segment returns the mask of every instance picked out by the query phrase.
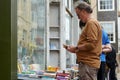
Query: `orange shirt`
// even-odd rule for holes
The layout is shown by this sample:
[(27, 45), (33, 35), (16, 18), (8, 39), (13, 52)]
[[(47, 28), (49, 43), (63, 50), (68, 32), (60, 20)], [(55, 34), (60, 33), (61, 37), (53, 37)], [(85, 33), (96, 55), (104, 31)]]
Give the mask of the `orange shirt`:
[(85, 50), (80, 50), (80, 51), (76, 53), (77, 57), (77, 62), (82, 62), (89, 65), (90, 66), (97, 68), (101, 67), (100, 66), (100, 54), (102, 50), (102, 30), (100, 25), (97, 20), (93, 19), (90, 19), (86, 24), (84, 29), (83, 30), (81, 34), (78, 42), (78, 46), (84, 44), (85, 44)]

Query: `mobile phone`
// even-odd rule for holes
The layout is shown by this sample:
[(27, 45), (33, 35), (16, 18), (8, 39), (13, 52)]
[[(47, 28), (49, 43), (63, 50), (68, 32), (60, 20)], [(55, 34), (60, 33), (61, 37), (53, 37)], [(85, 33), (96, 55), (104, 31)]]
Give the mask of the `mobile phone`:
[(64, 44), (63, 45), (63, 46), (66, 50), (68, 47), (68, 46)]

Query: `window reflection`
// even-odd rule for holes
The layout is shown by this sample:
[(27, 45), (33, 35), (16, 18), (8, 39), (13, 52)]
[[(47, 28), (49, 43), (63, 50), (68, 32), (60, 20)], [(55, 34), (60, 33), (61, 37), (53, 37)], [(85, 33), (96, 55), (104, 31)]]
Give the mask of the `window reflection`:
[(44, 68), (45, 70), (45, 49), (44, 51), (45, 44), (44, 39), (45, 41), (45, 33), (44, 35), (45, 31), (45, 0), (18, 0), (17, 5), (18, 3), (17, 14), (18, 12), (17, 17), (18, 36), (17, 35), (18, 39), (18, 67), (19, 65), (18, 69), (18, 73), (26, 72), (32, 70), (32, 68), (30, 66), (34, 64), (39, 65), (39, 69), (43, 70)]

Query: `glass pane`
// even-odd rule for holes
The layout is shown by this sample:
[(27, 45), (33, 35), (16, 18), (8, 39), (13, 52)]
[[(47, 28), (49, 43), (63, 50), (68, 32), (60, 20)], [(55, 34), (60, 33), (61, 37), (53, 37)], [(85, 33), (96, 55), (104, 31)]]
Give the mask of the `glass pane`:
[(107, 10), (113, 9), (113, 3), (112, 5), (113, 1), (114, 0), (100, 0), (100, 9), (104, 9), (102, 10), (107, 9), (109, 9)]
[(113, 30), (113, 24), (111, 23), (103, 23), (101, 24), (103, 27), (107, 32), (108, 33), (113, 33), (114, 28)]
[[(71, 35), (70, 31), (71, 33), (71, 19), (70, 15), (66, 12), (66, 18), (65, 16), (66, 21), (66, 25), (65, 29), (66, 35), (65, 33), (66, 38), (64, 39), (66, 39), (66, 43), (67, 45), (71, 45), (71, 39), (70, 41), (71, 37), (70, 35)], [(71, 59), (71, 54), (67, 51), (66, 52), (66, 67), (69, 68), (71, 67), (71, 60), (70, 57)]]
[(29, 71), (33, 71), (44, 70), (45, 68), (45, 0), (18, 0), (17, 5), (18, 3), (17, 10), (17, 18), (18, 36), (17, 35), (18, 39), (18, 73), (24, 74), (28, 74), (33, 73)]
[(101, 23), (102, 26), (108, 34), (110, 41), (113, 41), (114, 35), (112, 34), (114, 33), (113, 29), (114, 31), (113, 27), (113, 23)]

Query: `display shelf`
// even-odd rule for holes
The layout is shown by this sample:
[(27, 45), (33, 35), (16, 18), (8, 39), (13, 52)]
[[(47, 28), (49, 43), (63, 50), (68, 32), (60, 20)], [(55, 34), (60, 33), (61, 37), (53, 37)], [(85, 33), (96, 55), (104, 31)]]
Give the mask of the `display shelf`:
[(59, 28), (61, 26), (55, 25), (50, 25), (50, 28)]
[(49, 44), (50, 46), (50, 50), (56, 50), (60, 49), (60, 48), (59, 44), (60, 46), (59, 40), (55, 39), (51, 39)]
[(60, 6), (59, 4), (56, 5), (55, 3), (51, 3), (50, 6), (50, 17), (49, 32), (49, 45), (50, 59), (50, 65), (53, 66), (59, 66), (60, 62), (60, 38), (61, 40), (60, 35), (60, 8), (59, 10)]
[(60, 31), (58, 27), (50, 27), (50, 37), (59, 37), (60, 35), (59, 36)]
[(60, 39), (60, 37), (48, 37), (51, 39)]
[(60, 56), (59, 52), (60, 54), (60, 50), (50, 50), (50, 66), (58, 67), (59, 65), (60, 59), (59, 55)]
[(50, 51), (59, 51), (61, 49), (50, 49)]

